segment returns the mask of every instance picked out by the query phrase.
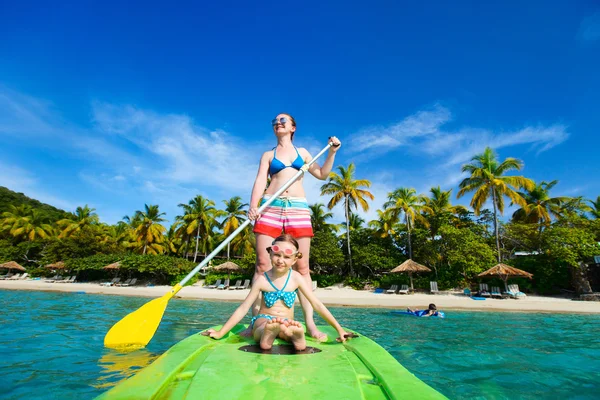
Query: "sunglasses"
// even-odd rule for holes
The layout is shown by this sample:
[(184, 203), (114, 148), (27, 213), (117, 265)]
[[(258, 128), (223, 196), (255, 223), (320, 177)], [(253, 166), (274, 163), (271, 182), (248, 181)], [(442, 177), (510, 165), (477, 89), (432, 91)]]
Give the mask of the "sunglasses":
[(276, 118), (271, 121), (273, 127), (279, 124), (285, 125), (288, 121), (288, 118), (284, 117), (282, 117), (278, 119)]
[(268, 248), (267, 249), (267, 250), (275, 253), (276, 252), (281, 252), (281, 251), (286, 255), (293, 255), (297, 253), (297, 251), (293, 251), (292, 249), (288, 248), (283, 249), (279, 246), (278, 245), (274, 245)]

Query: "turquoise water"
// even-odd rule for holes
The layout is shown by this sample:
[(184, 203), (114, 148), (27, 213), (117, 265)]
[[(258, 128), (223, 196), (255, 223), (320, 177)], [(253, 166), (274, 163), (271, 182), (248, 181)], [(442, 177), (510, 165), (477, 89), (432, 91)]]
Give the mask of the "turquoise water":
[[(447, 312), (447, 319), (395, 316), (381, 309), (331, 308), (334, 314), (343, 325), (361, 332), (380, 343), (400, 362), (425, 382), (452, 399), (598, 399), (600, 391), (600, 322), (599, 316), (510, 313)], [(0, 291), (0, 399), (92, 398), (151, 362), (171, 346), (189, 335), (213, 325), (223, 323), (239, 304), (184, 300), (172, 300), (156, 335), (147, 348), (130, 354), (120, 354), (103, 348), (102, 341), (107, 330), (124, 315), (147, 302), (147, 298), (17, 291)]]

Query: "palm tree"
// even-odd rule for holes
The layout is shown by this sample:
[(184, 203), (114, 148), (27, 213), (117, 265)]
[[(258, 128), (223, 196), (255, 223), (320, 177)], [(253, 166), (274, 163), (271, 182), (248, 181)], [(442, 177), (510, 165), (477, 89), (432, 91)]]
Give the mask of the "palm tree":
[(2, 222), (3, 230), (8, 230), (11, 235), (18, 239), (22, 238), (32, 242), (37, 238), (45, 239), (54, 233), (54, 229), (51, 225), (47, 223), (47, 217), (37, 209), (32, 209), (28, 206), (22, 205), (18, 207), (11, 205), (11, 211), (4, 212)]
[(333, 218), (333, 213), (326, 211), (325, 205), (321, 203), (309, 205), (311, 212), (311, 221), (314, 231), (325, 231), (329, 232), (338, 230), (337, 226), (333, 224), (328, 224), (327, 220)]
[(423, 209), (429, 222), (432, 238), (435, 238), (439, 229), (444, 221), (452, 220), (457, 222), (459, 221), (458, 214), (469, 213), (465, 206), (459, 205), (453, 206), (450, 201), (452, 189), (443, 192), (439, 186), (430, 188), (431, 197), (425, 197), (425, 205)]
[(11, 204), (9, 207), (10, 211), (6, 211), (2, 213), (2, 219), (0, 224), (1, 230), (10, 233), (14, 229), (18, 228), (24, 223), (26, 218), (30, 215), (31, 211), (31, 207), (24, 204), (17, 206)]
[[(359, 204), (364, 211), (368, 211), (369, 207), (366, 198), (374, 200), (373, 194), (366, 190), (360, 189), (360, 187), (365, 187), (370, 188), (371, 182), (365, 179), (354, 180), (354, 174), (355, 168), (354, 163), (350, 163), (347, 169), (342, 166), (337, 167), (341, 174), (333, 172), (329, 173), (328, 182), (321, 186), (321, 195), (329, 194), (333, 196), (327, 205), (330, 210), (341, 201), (343, 200), (345, 212), (347, 233), (350, 231), (350, 211), (351, 207), (357, 208)], [(350, 236), (348, 233), (347, 240), (350, 275), (353, 276), (350, 240)]]
[(252, 225), (247, 225), (233, 241), (231, 242), (234, 252), (241, 253), (250, 253), (254, 252), (255, 244), (255, 236), (252, 230)]
[(74, 234), (80, 232), (87, 227), (98, 224), (99, 220), (94, 208), (89, 208), (87, 204), (83, 207), (77, 207), (76, 211), (72, 218), (68, 218), (58, 221), (57, 224), (63, 229), (58, 238), (64, 238), (69, 237)]
[(349, 220), (349, 224), (348, 226), (350, 231), (357, 231), (363, 228), (365, 221), (364, 219), (360, 217), (357, 213), (352, 213), (351, 211)]
[(387, 210), (384, 211), (380, 210), (376, 210), (379, 219), (369, 221), (368, 226), (375, 231), (376, 234), (383, 238), (389, 237), (396, 234), (396, 223), (397, 219)]
[(590, 212), (594, 219), (600, 219), (600, 197), (599, 195), (595, 201), (591, 200), (587, 200), (591, 205)]
[(507, 172), (513, 170), (522, 170), (523, 161), (513, 158), (508, 158), (498, 164), (497, 156), (491, 148), (486, 147), (483, 153), (476, 155), (471, 159), (472, 163), (463, 165), (461, 171), (471, 173), (470, 177), (465, 178), (459, 185), (460, 189), (456, 196), (459, 198), (469, 192), (476, 191), (471, 201), (471, 206), (478, 216), (485, 203), (491, 195), (494, 213), (494, 227), (496, 239), (498, 261), (501, 262), (499, 234), (497, 212), (504, 213), (504, 196), (509, 197), (514, 204), (525, 206), (526, 202), (520, 194), (512, 188), (532, 190), (535, 182), (527, 178), (520, 176), (502, 176)]
[(135, 230), (135, 236), (137, 240), (143, 247), (142, 254), (158, 254), (163, 253), (165, 249), (162, 244), (164, 240), (164, 233), (167, 229), (159, 223), (166, 221), (162, 216), (167, 215), (163, 212), (159, 212), (159, 205), (149, 205), (145, 204), (145, 211), (136, 211), (136, 219), (141, 221), (137, 228)]
[[(221, 228), (225, 237), (227, 237), (233, 233), (245, 220), (247, 203), (242, 203), (241, 196), (234, 196), (229, 201), (223, 200), (226, 206), (224, 212), (225, 219), (221, 222)], [(231, 241), (227, 245), (227, 261), (230, 257), (230, 249)]]
[(426, 224), (426, 222), (420, 213), (422, 211), (425, 201), (425, 197), (421, 195), (417, 195), (415, 188), (405, 188), (401, 187), (388, 194), (388, 201), (383, 206), (390, 215), (395, 221), (399, 221), (401, 215), (404, 214), (408, 235), (408, 253), (410, 260), (412, 258), (411, 231), (414, 225), (415, 220), (419, 220)]
[(203, 244), (208, 244), (208, 236), (212, 234), (213, 230), (212, 230), (217, 224), (216, 218), (224, 215), (223, 211), (220, 211), (215, 208), (215, 202), (207, 199), (200, 195), (198, 195), (187, 204), (179, 204), (178, 206), (184, 208), (184, 215), (181, 217), (185, 224), (187, 233), (191, 234), (195, 232), (196, 240), (196, 244), (194, 256), (194, 262), (196, 262), (201, 236), (203, 239)]
[(539, 184), (535, 183), (533, 189), (523, 192), (518, 193), (525, 199), (526, 204), (514, 212), (512, 217), (514, 221), (539, 224), (540, 233), (543, 226), (548, 226), (552, 221), (552, 217), (558, 218), (562, 216), (565, 210), (563, 206), (572, 199), (568, 197), (550, 197), (549, 192), (559, 181), (555, 180), (550, 182), (543, 181)]

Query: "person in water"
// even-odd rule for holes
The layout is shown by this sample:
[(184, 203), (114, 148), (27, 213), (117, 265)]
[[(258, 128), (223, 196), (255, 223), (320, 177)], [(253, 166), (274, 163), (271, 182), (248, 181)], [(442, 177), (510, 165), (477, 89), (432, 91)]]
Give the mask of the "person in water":
[(442, 316), (443, 318), (443, 313), (440, 312), (439, 313), (435, 304), (431, 303), (428, 308), (429, 309), (423, 310), (412, 310), (411, 308), (407, 307), (407, 312), (411, 313), (417, 316), (421, 317)]
[(311, 287), (303, 276), (292, 268), (297, 261), (303, 257), (299, 249), (299, 243), (290, 234), (285, 234), (276, 238), (267, 250), (270, 255), (271, 269), (263, 273), (256, 278), (248, 295), (219, 331), (210, 329), (202, 333), (216, 339), (220, 339), (239, 323), (262, 293), (262, 298), (259, 313), (252, 318), (250, 325), (254, 339), (258, 342), (263, 350), (270, 350), (276, 337), (292, 343), (297, 351), (303, 351), (306, 347), (304, 329), (300, 323), (294, 320), (294, 304), (298, 291), (305, 296), (312, 306), (330, 325), (336, 329), (339, 335), (338, 341), (345, 341), (351, 334), (346, 333), (327, 308), (313, 295)]
[[(254, 280), (272, 267), (266, 247), (283, 232), (290, 234), (296, 238), (299, 244), (299, 250), (303, 257), (298, 260), (294, 268), (311, 288), (312, 282), (309, 271), (310, 244), (313, 233), (310, 210), (305, 195), (302, 177), (294, 182), (287, 190), (259, 215), (258, 208), (292, 178), (312, 156), (306, 149), (294, 147), (293, 140), (296, 129), (296, 121), (290, 114), (280, 113), (272, 121), (272, 127), (277, 139), (277, 146), (262, 155), (251, 195), (248, 219), (256, 221), (254, 227), (257, 259)], [(341, 145), (341, 141), (334, 136), (329, 139), (332, 145), (322, 166), (314, 163), (307, 171), (316, 178), (322, 180), (326, 180), (332, 169), (335, 156)], [(326, 336), (316, 328), (312, 306), (301, 292), (300, 299), (309, 335), (319, 340), (325, 340)], [(253, 316), (258, 311), (258, 301), (253, 310)], [(267, 188), (268, 177), (271, 179)]]

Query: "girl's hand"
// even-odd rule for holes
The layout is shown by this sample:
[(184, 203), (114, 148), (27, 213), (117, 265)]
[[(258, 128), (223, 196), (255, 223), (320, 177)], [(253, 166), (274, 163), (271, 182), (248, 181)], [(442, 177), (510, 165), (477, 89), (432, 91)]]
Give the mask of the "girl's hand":
[(253, 207), (249, 209), (248, 214), (248, 218), (251, 220), (256, 220), (260, 215), (258, 212), (258, 208)]
[(218, 331), (215, 331), (215, 330), (211, 328), (201, 333), (202, 335), (212, 337), (210, 338), (218, 339), (222, 338), (223, 335)]
[(330, 148), (330, 152), (336, 153), (340, 148), (341, 146), (341, 142), (337, 137), (333, 136), (329, 138), (329, 143), (333, 144), (332, 145)]
[(359, 336), (353, 333), (349, 333), (342, 330), (343, 331), (338, 331), (339, 336), (341, 336), (336, 339), (339, 342), (344, 342), (352, 338), (358, 337)]

